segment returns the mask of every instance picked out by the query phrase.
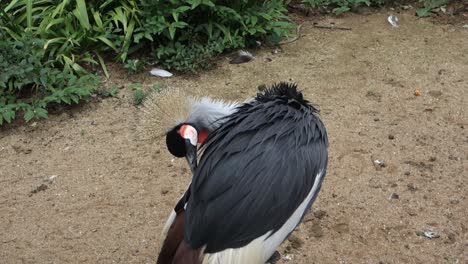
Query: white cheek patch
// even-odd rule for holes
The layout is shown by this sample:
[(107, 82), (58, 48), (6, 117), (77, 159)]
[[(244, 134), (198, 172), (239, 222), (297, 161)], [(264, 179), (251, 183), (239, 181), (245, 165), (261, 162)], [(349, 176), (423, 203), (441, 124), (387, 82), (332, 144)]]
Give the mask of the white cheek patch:
[(195, 128), (189, 125), (183, 125), (180, 129), (180, 134), (183, 138), (188, 139), (192, 145), (196, 146), (198, 141), (198, 134)]

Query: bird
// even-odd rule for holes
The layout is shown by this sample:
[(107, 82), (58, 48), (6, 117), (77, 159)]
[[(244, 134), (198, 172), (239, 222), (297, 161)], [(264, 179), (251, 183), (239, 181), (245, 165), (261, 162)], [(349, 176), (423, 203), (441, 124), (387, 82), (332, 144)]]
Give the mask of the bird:
[(192, 179), (187, 189), (176, 204), (163, 229), (164, 240), (156, 264), (241, 264), (265, 264), (269, 259), (300, 223), (317, 198), (326, 174), (328, 162), (328, 138), (326, 128), (319, 116), (319, 109), (306, 100), (296, 84), (279, 82), (241, 103), (226, 102), (207, 98), (196, 100), (188, 100), (186, 118), (182, 118), (166, 132), (166, 146), (170, 153), (177, 157), (185, 157), (192, 171)]

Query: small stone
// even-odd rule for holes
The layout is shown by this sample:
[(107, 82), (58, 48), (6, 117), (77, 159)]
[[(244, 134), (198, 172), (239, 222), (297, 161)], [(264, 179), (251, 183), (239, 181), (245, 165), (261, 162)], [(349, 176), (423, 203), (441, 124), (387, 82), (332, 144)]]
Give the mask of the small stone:
[(405, 10), (412, 9), (412, 6), (410, 5), (403, 5), (401, 6), (403, 10)]
[(314, 237), (316, 238), (320, 238), (323, 237), (323, 233), (322, 229), (320, 225), (316, 220), (309, 229), (309, 234)]
[(430, 157), (429, 160), (431, 162), (435, 162), (436, 161), (436, 157)]
[(395, 139), (394, 135), (390, 134), (388, 137), (388, 139), (393, 140)]
[(48, 186), (46, 184), (42, 184), (36, 188), (30, 192), (32, 193), (30, 194), (34, 194), (37, 193), (41, 191), (44, 191), (48, 189)]
[(447, 239), (445, 243), (450, 244), (452, 244), (456, 242), (456, 238), (455, 234), (451, 233), (449, 233), (447, 237)]
[(162, 189), (164, 190), (161, 190), (161, 194), (165, 195), (166, 194), (170, 191), (166, 189)]
[(407, 170), (404, 174), (405, 176), (409, 176), (410, 174), (409, 170), (408, 172)]
[(375, 166), (377, 167), (375, 168), (385, 168), (387, 166), (385, 162), (383, 160), (379, 160), (377, 159), (373, 161), (374, 165)]
[(312, 212), (314, 213), (313, 214), (315, 218), (320, 219), (321, 219), (327, 215), (326, 211), (322, 210), (316, 210)]
[(396, 193), (392, 193), (389, 198), (390, 200), (399, 199), (399, 195)]
[(431, 239), (435, 238), (439, 238), (440, 236), (441, 235), (436, 232), (431, 230), (426, 230), (422, 231), (416, 231), (416, 235), (425, 237)]
[(49, 177), (45, 180), (49, 183), (50, 184), (54, 183), (57, 177), (57, 175), (53, 175)]
[(290, 237), (288, 239), (291, 244), (292, 248), (296, 249), (300, 249), (304, 243), (302, 239), (298, 237), (293, 234), (294, 235), (290, 235)]
[(293, 259), (291, 254), (288, 254), (284, 256), (283, 259), (285, 261), (291, 261)]
[(407, 187), (409, 191), (414, 192), (418, 189), (417, 188), (416, 186), (412, 184), (408, 184)]

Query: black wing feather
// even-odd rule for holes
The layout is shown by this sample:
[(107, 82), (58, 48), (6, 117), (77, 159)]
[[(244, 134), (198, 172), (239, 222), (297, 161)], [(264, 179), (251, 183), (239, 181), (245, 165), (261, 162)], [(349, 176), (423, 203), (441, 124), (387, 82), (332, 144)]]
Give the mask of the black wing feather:
[(216, 130), (207, 139), (202, 156), (191, 185), (191, 196), (187, 206), (185, 239), (192, 248), (199, 248), (206, 245), (205, 253), (218, 252), (225, 249), (242, 247), (254, 239), (270, 231), (276, 231), (282, 226), (304, 200), (310, 191), (317, 175), (321, 171), (325, 172), (328, 158), (327, 149), (328, 142), (324, 126), (315, 114), (317, 110), (306, 102), (295, 88), (285, 84), (276, 86), (257, 96), (253, 102), (243, 105)]

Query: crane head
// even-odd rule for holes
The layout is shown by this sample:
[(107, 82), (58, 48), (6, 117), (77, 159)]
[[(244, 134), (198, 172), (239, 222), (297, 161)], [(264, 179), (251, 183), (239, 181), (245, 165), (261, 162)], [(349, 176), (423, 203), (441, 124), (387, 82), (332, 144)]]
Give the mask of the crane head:
[(158, 93), (153, 94), (145, 103), (143, 108), (141, 122), (139, 127), (140, 135), (142, 139), (154, 140), (165, 135), (167, 148), (171, 154), (179, 158), (186, 157), (192, 169), (196, 168), (197, 143), (203, 143), (209, 134), (221, 124), (224, 117), (229, 115), (235, 110), (237, 103), (214, 99), (206, 96), (200, 97), (189, 95), (186, 91), (175, 88), (173, 89), (166, 89)]
[(166, 135), (166, 144), (168, 149), (171, 154), (177, 157), (183, 157), (185, 156), (193, 172), (197, 165), (197, 144), (201, 143), (205, 140), (208, 135), (208, 129), (203, 129), (199, 132), (194, 125), (184, 123), (177, 126), (170, 130)]

